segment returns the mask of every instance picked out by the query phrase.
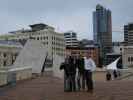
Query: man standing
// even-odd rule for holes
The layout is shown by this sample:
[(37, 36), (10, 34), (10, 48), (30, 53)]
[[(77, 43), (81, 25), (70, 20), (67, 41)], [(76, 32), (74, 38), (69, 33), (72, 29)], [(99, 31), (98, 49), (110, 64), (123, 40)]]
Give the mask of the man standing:
[(68, 57), (68, 55), (65, 59), (65, 63), (64, 61), (60, 66), (60, 70), (63, 70), (64, 68), (64, 91), (66, 92), (70, 91), (70, 90), (69, 86), (70, 88), (69, 83), (69, 64), (68, 59), (69, 61)]
[(70, 56), (65, 59), (65, 63), (62, 63), (60, 67), (60, 70), (64, 69), (64, 91), (69, 92), (76, 91), (75, 77), (76, 75), (76, 67), (74, 61), (74, 57), (72, 56)]
[(77, 83), (77, 88), (79, 92), (82, 87), (83, 91), (85, 88), (85, 82), (84, 69), (84, 59), (81, 55), (77, 57), (76, 62), (76, 66), (78, 70)]
[(75, 77), (76, 75), (76, 69), (74, 56), (70, 56), (69, 59), (69, 73), (68, 71), (69, 75), (69, 81), (70, 91), (76, 91)]
[(87, 52), (84, 58), (85, 66), (85, 75), (87, 88), (88, 90), (87, 91), (91, 93), (93, 92), (93, 86), (92, 73), (96, 68), (96, 67), (95, 63), (91, 57), (92, 56), (88, 53)]

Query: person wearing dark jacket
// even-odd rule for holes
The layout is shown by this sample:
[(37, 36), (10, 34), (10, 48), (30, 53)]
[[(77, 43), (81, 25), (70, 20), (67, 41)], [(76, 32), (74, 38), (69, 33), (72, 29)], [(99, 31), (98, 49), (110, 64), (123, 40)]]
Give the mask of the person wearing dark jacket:
[(75, 60), (73, 56), (70, 56), (68, 61), (69, 63), (69, 69), (68, 73), (69, 81), (70, 91), (76, 91), (76, 86), (75, 82), (76, 70)]
[(81, 55), (80, 58), (79, 56), (76, 60), (76, 66), (78, 70), (77, 83), (77, 87), (78, 91), (82, 88), (84, 91), (85, 87), (85, 76), (84, 71), (85, 73), (84, 64), (84, 57), (83, 59)]
[(111, 73), (108, 71), (106, 75), (106, 80), (109, 81), (111, 80)]
[(117, 78), (118, 77), (117, 72), (115, 69), (113, 72), (114, 78)]
[(66, 92), (70, 91), (69, 84), (69, 66), (68, 57), (67, 59), (66, 57), (65, 62), (61, 63), (60, 68), (60, 70), (64, 70), (64, 91)]
[(71, 56), (69, 56), (69, 57), (65, 59), (65, 62), (61, 64), (60, 69), (60, 70), (64, 69), (64, 91), (68, 92), (75, 91), (76, 91), (76, 87), (75, 80), (76, 72), (75, 59)]

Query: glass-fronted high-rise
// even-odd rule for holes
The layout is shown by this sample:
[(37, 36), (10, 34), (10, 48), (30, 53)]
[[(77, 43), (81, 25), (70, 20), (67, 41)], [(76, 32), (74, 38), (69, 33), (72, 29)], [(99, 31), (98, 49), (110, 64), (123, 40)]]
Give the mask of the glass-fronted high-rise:
[(100, 50), (100, 60), (101, 64), (105, 65), (106, 63), (106, 54), (112, 52), (112, 24), (111, 11), (98, 4), (96, 7), (96, 11), (93, 12), (93, 34), (94, 32), (93, 36), (95, 44), (99, 46)]

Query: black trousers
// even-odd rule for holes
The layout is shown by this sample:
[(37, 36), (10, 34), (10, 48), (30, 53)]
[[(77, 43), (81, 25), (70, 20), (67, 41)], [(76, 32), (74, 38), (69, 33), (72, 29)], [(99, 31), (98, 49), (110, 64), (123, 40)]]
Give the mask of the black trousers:
[(90, 70), (85, 70), (85, 76), (87, 88), (89, 90), (93, 90), (93, 86), (92, 73)]

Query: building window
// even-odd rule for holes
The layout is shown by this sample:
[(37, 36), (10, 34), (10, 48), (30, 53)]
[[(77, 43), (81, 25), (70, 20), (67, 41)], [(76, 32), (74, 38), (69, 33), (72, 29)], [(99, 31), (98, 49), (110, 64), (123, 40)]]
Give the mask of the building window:
[(130, 57), (128, 57), (128, 62), (130, 62)]
[(17, 58), (18, 54), (19, 53), (15, 53), (14, 55), (15, 59)]
[(3, 54), (4, 58), (8, 55), (6, 53)]
[(6, 66), (6, 61), (4, 61), (3, 66)]
[(14, 64), (15, 60), (13, 58), (12, 60), (12, 64)]
[(131, 57), (131, 62), (133, 62), (133, 57)]

